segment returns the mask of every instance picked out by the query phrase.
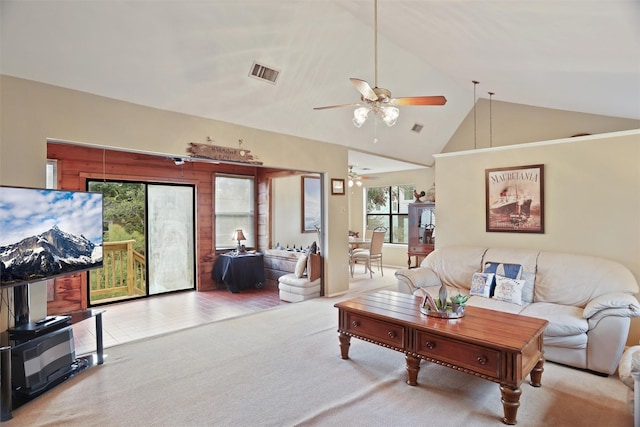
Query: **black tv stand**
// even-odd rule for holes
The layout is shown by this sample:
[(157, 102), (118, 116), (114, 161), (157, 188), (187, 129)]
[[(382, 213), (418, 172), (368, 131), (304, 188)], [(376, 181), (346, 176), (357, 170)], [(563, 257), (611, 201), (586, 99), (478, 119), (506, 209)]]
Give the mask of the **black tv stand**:
[[(18, 408), (70, 378), (93, 366), (103, 364), (104, 360), (102, 325), (102, 315), (105, 310), (90, 309), (71, 313), (65, 316), (56, 316), (43, 322), (31, 322), (20, 325), (0, 334), (0, 421), (6, 421), (12, 419), (12, 410)], [(75, 361), (70, 366), (61, 369), (50, 376), (47, 384), (36, 389), (24, 390), (17, 390), (12, 383), (11, 356), (11, 349), (17, 345), (46, 335), (92, 317), (96, 320), (96, 354), (90, 354), (76, 357)]]

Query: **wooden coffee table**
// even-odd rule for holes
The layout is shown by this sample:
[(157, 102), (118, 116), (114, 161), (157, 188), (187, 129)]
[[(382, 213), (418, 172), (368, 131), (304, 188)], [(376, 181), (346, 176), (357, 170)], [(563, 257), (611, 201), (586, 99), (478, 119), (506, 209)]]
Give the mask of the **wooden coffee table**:
[(540, 387), (544, 363), (543, 350), (543, 332), (548, 322), (545, 320), (475, 307), (467, 307), (465, 316), (459, 319), (445, 319), (426, 316), (420, 312), (421, 298), (392, 291), (381, 291), (335, 304), (339, 311), (338, 328), (342, 359), (347, 359), (352, 336), (405, 354), (408, 385), (416, 385), (420, 362), (423, 359), (500, 384), (504, 412), (503, 423), (515, 425), (521, 392), (520, 385), (530, 373), (530, 385)]

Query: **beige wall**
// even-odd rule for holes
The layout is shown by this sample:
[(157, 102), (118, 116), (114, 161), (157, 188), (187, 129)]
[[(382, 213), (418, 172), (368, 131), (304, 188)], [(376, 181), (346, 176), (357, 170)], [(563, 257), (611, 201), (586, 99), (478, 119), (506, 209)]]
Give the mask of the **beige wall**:
[[(640, 283), (640, 130), (550, 141), (437, 155), (436, 163), (438, 230), (437, 247), (459, 244), (518, 247), (592, 255), (619, 261), (631, 270)], [(486, 233), (485, 228), (485, 169), (534, 164), (544, 164), (544, 196), (545, 234), (501, 233)], [(640, 319), (634, 319), (630, 341), (637, 343), (640, 337)]]
[[(189, 142), (204, 142), (209, 135), (216, 145), (237, 147), (238, 139), (243, 139), (245, 148), (249, 150), (267, 166), (291, 169), (325, 172), (325, 189), (330, 178), (346, 178), (348, 163), (347, 149), (341, 146), (248, 128), (223, 122), (155, 109), (44, 84), (0, 75), (0, 184), (7, 185), (43, 187), (45, 182), (46, 142), (48, 138), (157, 153), (184, 155)], [(348, 230), (347, 199), (325, 195), (326, 242), (325, 259), (325, 288), (328, 295), (348, 290), (348, 251), (343, 242)], [(44, 285), (32, 287), (32, 319), (46, 315), (45, 290)]]
[(640, 120), (626, 119), (567, 111), (535, 107), (526, 105), (495, 101), (490, 102), (486, 99), (479, 99), (475, 108), (476, 124), (474, 129), (474, 110), (472, 109), (442, 151), (443, 153), (477, 149), (567, 138), (574, 135), (587, 133), (593, 135), (640, 128)]
[(274, 179), (272, 188), (274, 196), (274, 204), (271, 217), (273, 225), (272, 236), (273, 247), (279, 243), (285, 247), (301, 247), (305, 248), (318, 240), (317, 232), (306, 233), (302, 233), (302, 207), (301, 192), (302, 180), (301, 176), (286, 177)]

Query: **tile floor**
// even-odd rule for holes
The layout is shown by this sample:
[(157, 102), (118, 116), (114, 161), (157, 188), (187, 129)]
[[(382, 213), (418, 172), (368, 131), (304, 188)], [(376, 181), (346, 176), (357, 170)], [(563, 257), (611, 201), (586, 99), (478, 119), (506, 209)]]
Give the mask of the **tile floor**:
[[(105, 348), (135, 340), (242, 315), (289, 303), (279, 299), (277, 288), (269, 288), (244, 290), (240, 293), (235, 294), (225, 290), (218, 290), (199, 292), (192, 291), (175, 293), (131, 301), (94, 307), (105, 310), (103, 316), (103, 339)], [(384, 267), (384, 278), (376, 271), (372, 279), (360, 270), (356, 271), (354, 278), (350, 278), (350, 292), (357, 293), (380, 287), (395, 286), (395, 268)], [(73, 325), (76, 355), (81, 355), (94, 352), (96, 348), (95, 322), (92, 318)]]

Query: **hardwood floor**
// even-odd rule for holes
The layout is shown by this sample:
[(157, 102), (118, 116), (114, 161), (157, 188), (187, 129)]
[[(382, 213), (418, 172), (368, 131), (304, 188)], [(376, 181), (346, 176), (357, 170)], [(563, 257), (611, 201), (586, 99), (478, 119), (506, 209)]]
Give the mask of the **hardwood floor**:
[[(105, 348), (140, 339), (250, 313), (290, 303), (280, 300), (276, 287), (260, 289), (251, 289), (235, 294), (225, 290), (217, 290), (201, 292), (180, 292), (119, 303), (97, 307), (105, 310), (103, 317), (103, 339)], [(394, 268), (384, 267), (384, 278), (376, 272), (372, 280), (359, 269), (350, 281), (349, 293), (357, 293), (383, 287), (394, 287), (396, 283)], [(73, 325), (76, 354), (80, 355), (92, 352), (96, 350), (95, 324), (94, 320), (87, 320)]]

